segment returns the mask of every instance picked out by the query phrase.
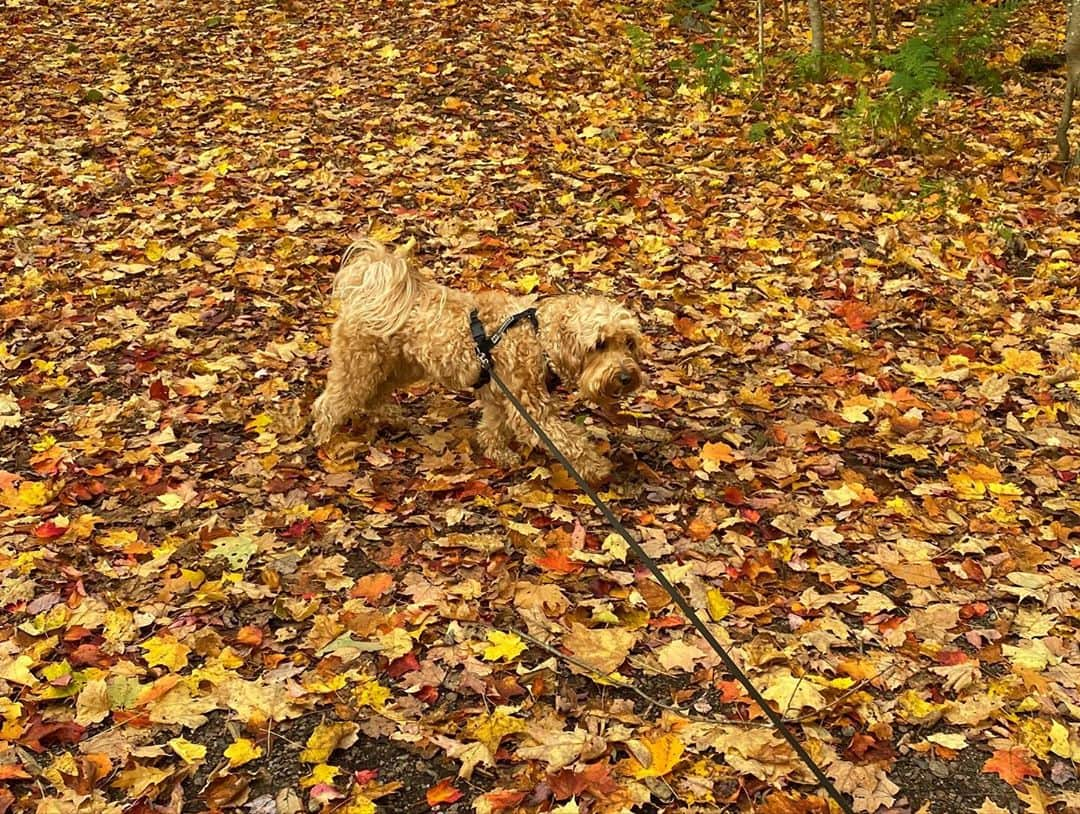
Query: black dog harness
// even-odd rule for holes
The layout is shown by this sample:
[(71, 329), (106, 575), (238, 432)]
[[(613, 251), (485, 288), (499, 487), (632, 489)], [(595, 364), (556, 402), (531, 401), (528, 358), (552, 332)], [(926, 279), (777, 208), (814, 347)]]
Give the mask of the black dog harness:
[(474, 309), (470, 314), (470, 328), (481, 367), (480, 375), (474, 387), (478, 389), (488, 384), (492, 378), (490, 372), (494, 363), (492, 352), (503, 338), (508, 330), (521, 322), (526, 321), (530, 322), (535, 330), (539, 332), (539, 325), (536, 308), (532, 307), (523, 310), (507, 318), (493, 334), (489, 337), (486, 333), (484, 326), (479, 317), (478, 311)]

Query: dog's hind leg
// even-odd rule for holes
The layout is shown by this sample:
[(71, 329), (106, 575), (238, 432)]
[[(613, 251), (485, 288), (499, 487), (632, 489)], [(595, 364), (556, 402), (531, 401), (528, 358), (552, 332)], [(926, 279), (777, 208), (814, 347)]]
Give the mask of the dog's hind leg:
[(395, 383), (391, 377), (395, 368), (385, 344), (367, 339), (343, 338), (335, 331), (331, 345), (331, 362), (324, 392), (316, 399), (312, 408), (313, 418), (313, 434), (317, 443), (325, 444), (335, 429), (352, 415), (378, 407), (393, 391)]

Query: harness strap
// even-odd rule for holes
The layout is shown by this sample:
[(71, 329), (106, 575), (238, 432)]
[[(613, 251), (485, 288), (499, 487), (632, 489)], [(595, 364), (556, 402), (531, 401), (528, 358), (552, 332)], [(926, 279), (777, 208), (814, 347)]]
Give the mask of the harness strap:
[(491, 380), (490, 372), (494, 364), (492, 353), (494, 349), (501, 341), (509, 329), (521, 322), (526, 321), (530, 322), (535, 330), (539, 332), (539, 325), (536, 307), (531, 307), (516, 313), (507, 318), (489, 338), (476, 308), (470, 314), (470, 328), (481, 367), (480, 375), (474, 387), (478, 389), (488, 384)]

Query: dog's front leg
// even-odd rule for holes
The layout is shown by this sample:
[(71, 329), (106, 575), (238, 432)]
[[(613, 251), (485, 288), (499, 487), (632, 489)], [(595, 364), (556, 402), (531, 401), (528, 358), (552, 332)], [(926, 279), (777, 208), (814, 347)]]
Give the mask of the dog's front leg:
[[(556, 446), (587, 481), (593, 484), (602, 482), (610, 475), (611, 467), (608, 461), (597, 452), (584, 429), (578, 425), (560, 417), (548, 394), (523, 389), (517, 394), (522, 404)], [(514, 436), (523, 444), (533, 446), (539, 440), (530, 426), (511, 404), (505, 404), (503, 408), (507, 417), (507, 424)]]
[(510, 405), (500, 403), (488, 392), (481, 396), (483, 413), (477, 429), (477, 442), (483, 454), (501, 467), (508, 468), (520, 463), (522, 457), (510, 447), (513, 437), (507, 422), (506, 409), (513, 409)]

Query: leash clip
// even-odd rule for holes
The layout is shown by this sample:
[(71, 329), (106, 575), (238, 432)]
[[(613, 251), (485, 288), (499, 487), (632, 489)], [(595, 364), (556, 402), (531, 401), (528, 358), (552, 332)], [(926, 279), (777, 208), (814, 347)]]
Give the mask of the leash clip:
[(492, 352), (497, 342), (487, 336), (485, 329), (479, 318), (478, 311), (474, 309), (470, 314), (470, 327), (477, 357), (484, 372), (489, 371), (493, 365)]
[(510, 328), (522, 321), (529, 321), (533, 326), (534, 330), (539, 331), (539, 325), (536, 308), (532, 307), (518, 312), (507, 318), (489, 338), (476, 308), (470, 314), (470, 329), (474, 343), (477, 356), (481, 366), (481, 374), (475, 388), (482, 387), (490, 381), (490, 372), (494, 365), (492, 353), (495, 347), (499, 344)]

